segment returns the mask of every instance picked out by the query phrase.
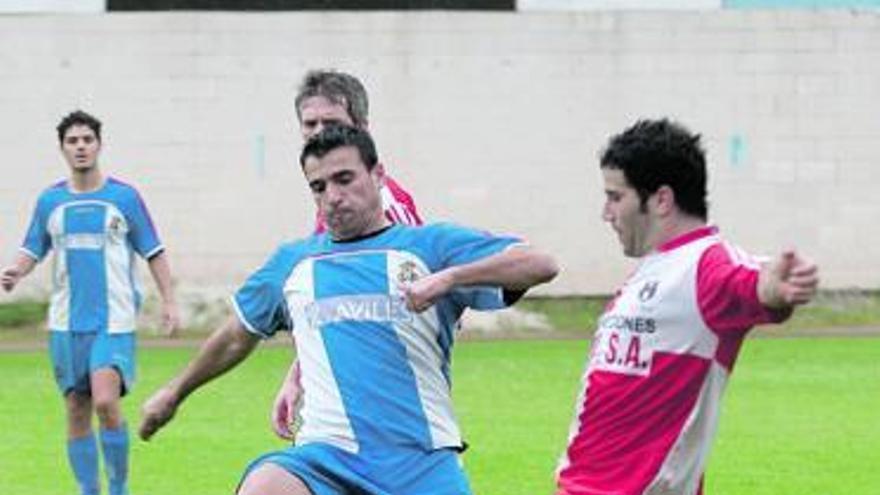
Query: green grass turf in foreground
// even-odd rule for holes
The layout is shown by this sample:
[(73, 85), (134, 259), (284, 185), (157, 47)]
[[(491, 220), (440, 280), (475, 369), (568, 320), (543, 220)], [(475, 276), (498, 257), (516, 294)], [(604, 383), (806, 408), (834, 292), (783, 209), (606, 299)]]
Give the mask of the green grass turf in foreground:
[(850, 494), (869, 495), (880, 494), (880, 354), (880, 338), (834, 339), (752, 340), (746, 343), (737, 364), (725, 399), (718, 436), (709, 465), (707, 480), (708, 494), (736, 494), (765, 495), (788, 494), (813, 495)]
[[(706, 477), (708, 495), (790, 495), (871, 494), (880, 492), (880, 419), (880, 339), (821, 339), (752, 340), (746, 343), (724, 401), (721, 425)], [(471, 448), (463, 458), (477, 495), (530, 495), (551, 493), (554, 467), (565, 443), (587, 349), (584, 341), (464, 342), (457, 347), (454, 360), (454, 391), (457, 413)], [(171, 425), (148, 444), (133, 439), (132, 495), (210, 495), (231, 492), (246, 464), (260, 453), (283, 446), (268, 430), (269, 405), (290, 358), (289, 349), (276, 347), (259, 350), (246, 364), (191, 396)], [(76, 490), (65, 462), (63, 409), (43, 353), (0, 353), (0, 372), (5, 380), (0, 392), (0, 487), (8, 494), (69, 495)], [(191, 349), (143, 349), (140, 355), (140, 380), (133, 396), (123, 402), (133, 428), (142, 399), (179, 369), (195, 351)]]

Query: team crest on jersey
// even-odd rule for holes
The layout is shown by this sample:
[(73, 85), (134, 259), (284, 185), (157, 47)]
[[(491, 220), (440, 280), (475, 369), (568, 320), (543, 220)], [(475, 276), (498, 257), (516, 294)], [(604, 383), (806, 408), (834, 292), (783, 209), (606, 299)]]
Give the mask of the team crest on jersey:
[(419, 277), (417, 270), (417, 266), (415, 262), (411, 261), (405, 261), (400, 264), (397, 279), (400, 283), (412, 283), (416, 281)]
[(638, 296), (639, 300), (643, 302), (647, 302), (655, 296), (659, 285), (659, 281), (647, 281), (642, 287), (639, 291)]
[(108, 227), (109, 238), (114, 241), (119, 241), (123, 236), (123, 225), (122, 218), (117, 216), (113, 216), (110, 220)]

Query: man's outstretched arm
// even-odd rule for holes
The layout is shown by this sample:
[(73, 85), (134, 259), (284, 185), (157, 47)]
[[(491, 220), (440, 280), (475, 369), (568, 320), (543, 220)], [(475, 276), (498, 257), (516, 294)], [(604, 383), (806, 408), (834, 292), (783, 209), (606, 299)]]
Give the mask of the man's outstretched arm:
[(498, 286), (511, 291), (524, 291), (532, 287), (552, 280), (559, 273), (559, 268), (553, 257), (526, 245), (518, 245), (474, 262), (447, 268), (429, 275), (402, 287), (410, 310), (420, 312), (426, 310), (438, 299), (457, 287), (480, 285)]
[(139, 436), (144, 440), (148, 440), (161, 428), (172, 419), (178, 407), (188, 395), (206, 383), (236, 366), (246, 358), (259, 342), (259, 338), (247, 331), (237, 317), (231, 316), (225, 323), (207, 338), (195, 358), (187, 365), (185, 369), (164, 386), (154, 393), (142, 406), (142, 420), (139, 430)]

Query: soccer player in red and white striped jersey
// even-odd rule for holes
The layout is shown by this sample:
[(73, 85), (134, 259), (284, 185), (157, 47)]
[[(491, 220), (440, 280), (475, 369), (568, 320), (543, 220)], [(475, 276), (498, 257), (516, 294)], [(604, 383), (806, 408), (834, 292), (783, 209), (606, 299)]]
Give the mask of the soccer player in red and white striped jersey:
[(756, 324), (782, 321), (790, 315), (794, 306), (811, 301), (818, 283), (817, 266), (791, 250), (782, 252), (776, 259), (762, 263), (727, 243), (707, 220), (705, 155), (698, 136), (666, 119), (641, 121), (612, 139), (600, 159), (606, 197), (602, 216), (618, 234), (625, 256), (640, 258), (640, 263), (607, 306), (595, 334), (569, 442), (558, 469), (558, 495), (594, 495), (701, 494), (704, 470), (718, 421), (721, 398), (745, 335)]
[[(306, 74), (299, 88), (295, 101), (295, 106), (302, 136), (304, 141), (321, 132), (325, 127), (333, 125), (349, 125), (368, 130), (369, 99), (363, 84), (355, 76), (335, 70), (312, 70)], [(272, 428), (280, 438), (292, 439), (295, 434), (294, 422), (302, 393), (299, 381), (299, 364), (294, 361), (276, 397), (272, 412)], [(403, 187), (387, 174), (388, 167), (384, 167), (386, 172), (380, 192), (385, 216), (392, 224), (419, 225), (423, 223), (412, 197)], [(322, 213), (317, 211), (315, 233), (325, 232), (326, 228)]]

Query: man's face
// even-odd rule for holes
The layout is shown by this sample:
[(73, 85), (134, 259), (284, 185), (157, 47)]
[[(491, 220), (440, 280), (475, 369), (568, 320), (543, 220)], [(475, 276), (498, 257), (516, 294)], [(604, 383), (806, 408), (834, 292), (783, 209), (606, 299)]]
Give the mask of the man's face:
[(622, 245), (625, 256), (632, 257), (642, 257), (654, 248), (650, 242), (655, 222), (652, 215), (647, 211), (642, 211), (639, 195), (635, 189), (629, 185), (622, 170), (614, 168), (602, 167), (606, 199), (602, 214), (602, 219), (609, 223), (616, 233)]
[(62, 154), (73, 172), (85, 172), (93, 169), (96, 165), (101, 146), (100, 142), (92, 129), (85, 125), (73, 125), (65, 133), (61, 144)]
[(319, 133), (327, 126), (338, 125), (354, 125), (354, 122), (347, 110), (345, 105), (335, 103), (329, 99), (323, 96), (313, 96), (302, 101), (299, 108), (300, 116), (300, 129), (304, 141), (307, 141), (310, 137)]
[(382, 180), (383, 170), (381, 164), (377, 164), (371, 171), (367, 170), (356, 147), (352, 146), (344, 146), (331, 151), (321, 158), (310, 156), (305, 160), (303, 170), (319, 211), (334, 239), (344, 240), (370, 233), (385, 224), (379, 188)]

